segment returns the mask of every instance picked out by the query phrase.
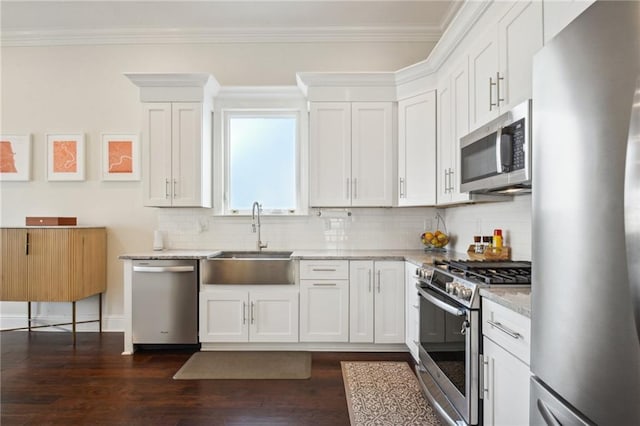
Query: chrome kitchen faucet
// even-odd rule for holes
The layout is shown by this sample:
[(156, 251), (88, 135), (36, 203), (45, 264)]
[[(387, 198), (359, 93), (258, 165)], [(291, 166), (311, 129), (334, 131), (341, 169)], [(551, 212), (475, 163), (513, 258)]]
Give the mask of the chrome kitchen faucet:
[[(257, 229), (257, 236), (256, 249), (260, 252), (263, 248), (267, 248), (268, 244), (261, 241), (260, 230), (261, 225), (260, 218), (260, 213), (262, 209), (261, 205), (255, 200), (252, 207), (252, 232), (256, 234), (256, 227)], [(256, 210), (257, 212), (257, 226), (256, 223)]]

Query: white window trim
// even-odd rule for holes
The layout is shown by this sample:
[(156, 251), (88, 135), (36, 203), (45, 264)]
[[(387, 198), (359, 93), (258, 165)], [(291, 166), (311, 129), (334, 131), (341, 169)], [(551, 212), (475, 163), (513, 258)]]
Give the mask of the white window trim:
[(214, 138), (213, 185), (214, 189), (213, 200), (213, 215), (220, 216), (245, 217), (251, 215), (252, 211), (231, 211), (228, 207), (226, 199), (229, 190), (228, 177), (229, 153), (227, 135), (227, 129), (228, 117), (234, 115), (261, 116), (273, 114), (275, 116), (282, 115), (297, 116), (296, 175), (296, 195), (297, 205), (294, 212), (278, 210), (262, 210), (261, 215), (278, 216), (305, 216), (309, 214), (308, 205), (308, 104), (297, 86), (285, 87), (223, 87), (218, 95), (214, 100)]

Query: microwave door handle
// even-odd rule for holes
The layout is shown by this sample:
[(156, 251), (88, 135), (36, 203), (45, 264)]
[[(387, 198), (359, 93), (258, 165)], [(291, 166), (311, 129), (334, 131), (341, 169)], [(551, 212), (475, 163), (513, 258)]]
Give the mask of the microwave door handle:
[(496, 132), (496, 141), (495, 145), (496, 157), (496, 171), (499, 175), (502, 171), (502, 143), (501, 145), (502, 130), (500, 127)]
[(510, 172), (512, 168), (512, 163), (513, 155), (512, 148), (513, 146), (512, 135), (508, 133), (503, 133), (505, 134), (501, 134), (500, 141), (501, 158), (502, 162), (502, 167), (501, 171), (505, 173)]

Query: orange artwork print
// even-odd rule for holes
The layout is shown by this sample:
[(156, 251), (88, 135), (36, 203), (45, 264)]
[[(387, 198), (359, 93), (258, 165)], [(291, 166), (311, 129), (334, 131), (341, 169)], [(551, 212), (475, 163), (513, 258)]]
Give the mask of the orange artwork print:
[(15, 153), (14, 153), (12, 145), (10, 141), (0, 141), (0, 173), (18, 173), (15, 162), (14, 157)]
[(133, 173), (132, 141), (109, 141), (108, 146), (108, 169), (109, 173)]
[(77, 141), (53, 141), (53, 171), (57, 173), (77, 173)]

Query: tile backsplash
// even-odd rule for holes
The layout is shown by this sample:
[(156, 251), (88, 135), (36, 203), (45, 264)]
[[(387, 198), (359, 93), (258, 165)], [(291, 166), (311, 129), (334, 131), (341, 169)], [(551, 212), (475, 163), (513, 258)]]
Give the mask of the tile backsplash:
[[(507, 202), (467, 205), (439, 209), (422, 207), (410, 208), (350, 208), (351, 216), (344, 216), (331, 210), (322, 210), (325, 215), (317, 216), (319, 209), (311, 209), (309, 216), (262, 216), (261, 240), (268, 243), (268, 249), (421, 249), (420, 233), (435, 229), (437, 212), (444, 218), (452, 240), (447, 248), (464, 253), (476, 234), (490, 235), (495, 228), (503, 229), (505, 244), (512, 247), (514, 259), (531, 259), (531, 196), (521, 196)], [(250, 250), (255, 248), (257, 236), (251, 229), (251, 217), (212, 216), (209, 209), (159, 209), (158, 214), (158, 228), (163, 234), (165, 248), (176, 249), (203, 249), (216, 248), (242, 250)]]

